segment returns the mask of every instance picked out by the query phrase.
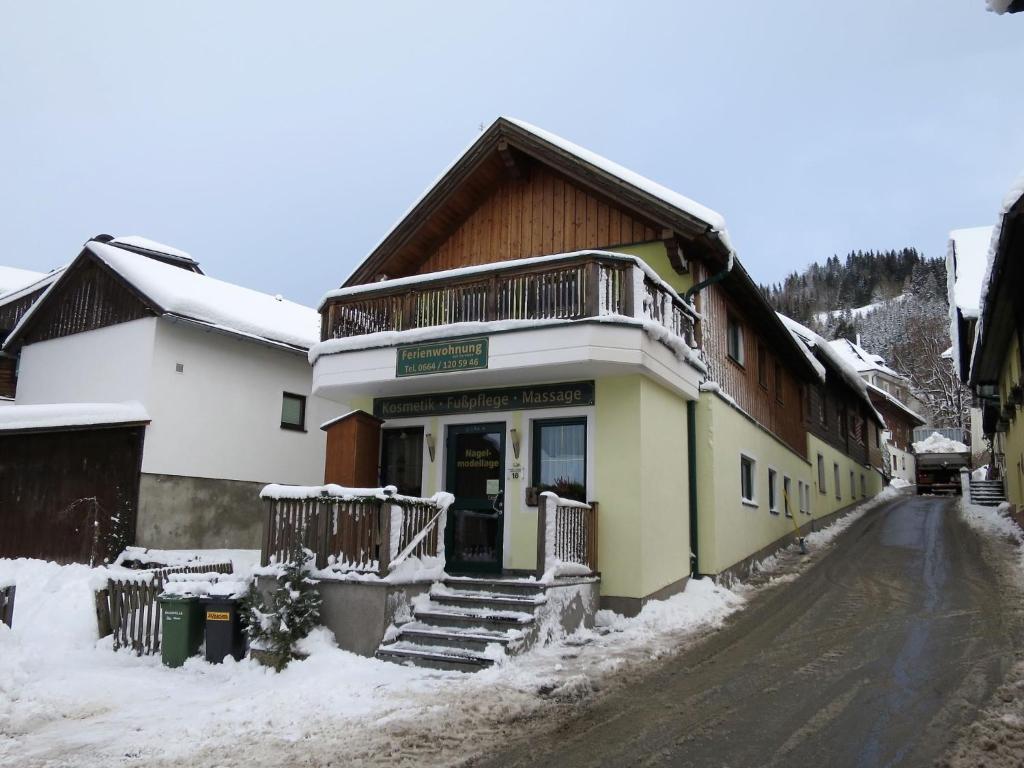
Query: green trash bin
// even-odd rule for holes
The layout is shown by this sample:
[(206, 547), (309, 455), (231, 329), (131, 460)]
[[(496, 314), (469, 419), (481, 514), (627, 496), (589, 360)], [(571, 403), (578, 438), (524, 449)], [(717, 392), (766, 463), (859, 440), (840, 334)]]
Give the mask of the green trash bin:
[(159, 598), (161, 609), (162, 636), (161, 643), (161, 655), (163, 664), (170, 667), (179, 667), (190, 657), (198, 653), (203, 637), (202, 611), (197, 597), (163, 594)]

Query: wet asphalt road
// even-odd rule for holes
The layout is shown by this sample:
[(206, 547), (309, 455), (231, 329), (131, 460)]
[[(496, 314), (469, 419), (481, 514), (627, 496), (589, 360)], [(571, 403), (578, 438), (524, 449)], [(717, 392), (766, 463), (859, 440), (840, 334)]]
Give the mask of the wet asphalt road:
[(839, 538), (837, 548), (798, 579), (769, 591), (718, 633), (696, 647), (666, 660), (648, 675), (609, 692), (555, 729), (529, 734), (473, 766), (811, 766), (931, 766), (996, 688), (1011, 664), (1014, 617), (1003, 609), (996, 570), (987, 561), (975, 534), (959, 520), (954, 500), (908, 496), (868, 513)]

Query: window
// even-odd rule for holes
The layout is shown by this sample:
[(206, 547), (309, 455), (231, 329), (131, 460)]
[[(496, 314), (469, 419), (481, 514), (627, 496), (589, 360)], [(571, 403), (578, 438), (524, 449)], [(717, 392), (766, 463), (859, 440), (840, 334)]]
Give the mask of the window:
[(902, 470), (906, 470), (906, 465), (905, 456), (906, 455), (902, 456), (901, 457)]
[(891, 457), (892, 461), (892, 470), (895, 471), (898, 469), (897, 464), (897, 457), (894, 453)]
[(743, 331), (739, 321), (731, 314), (727, 316), (727, 353), (730, 358), (740, 365), (744, 365), (745, 360), (744, 356)]
[(777, 360), (774, 365), (774, 379), (775, 399), (780, 404), (784, 404), (784, 386), (783, 369), (782, 364)]
[(860, 474), (861, 497), (866, 499), (866, 479), (864, 474)]
[(768, 471), (768, 500), (769, 512), (778, 516), (777, 471), (770, 469)]
[(834, 462), (834, 473), (835, 495), (836, 499), (841, 499), (840, 473), (840, 469), (838, 464)]
[(532, 478), (538, 493), (550, 490), (565, 498), (586, 502), (586, 419), (569, 419), (538, 420), (533, 422), (533, 455)]
[(819, 389), (819, 422), (823, 427), (827, 427), (827, 400), (824, 391)]
[(851, 500), (856, 499), (855, 474), (851, 469), (850, 474), (850, 492)]
[(758, 341), (757, 348), (758, 376), (759, 385), (766, 390), (768, 389), (768, 357), (766, 348)]
[(306, 396), (285, 392), (282, 397), (281, 418), (280, 428), (301, 431), (305, 431), (305, 422)]
[(741, 485), (741, 497), (743, 502), (749, 504), (756, 505), (755, 470), (756, 462), (749, 457), (741, 455), (740, 461)]
[(394, 485), (400, 494), (418, 497), (422, 495), (422, 475), (424, 432), (422, 427), (382, 430), (381, 467), (381, 486)]
[(785, 515), (788, 517), (792, 517), (791, 502), (791, 478), (787, 477), (784, 477), (783, 486), (783, 503)]
[(822, 454), (817, 454), (817, 463), (818, 485), (819, 493), (826, 494), (826, 489), (825, 466), (824, 459)]
[(810, 514), (810, 496), (809, 492), (810, 488), (808, 484), (801, 481), (799, 485), (799, 499), (800, 511), (804, 514)]

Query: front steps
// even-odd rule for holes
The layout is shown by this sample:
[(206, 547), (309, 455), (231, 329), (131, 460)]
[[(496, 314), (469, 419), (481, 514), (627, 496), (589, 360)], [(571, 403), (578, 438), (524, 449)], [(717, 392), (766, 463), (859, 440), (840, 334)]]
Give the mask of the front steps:
[(987, 506), (997, 506), (1001, 503), (1006, 501), (1005, 491), (1002, 480), (970, 480), (970, 500), (972, 504)]
[(491, 666), (501, 655), (519, 653), (527, 649), (536, 637), (538, 610), (547, 603), (547, 585), (522, 579), (449, 578), (433, 585), (429, 594), (429, 602), (416, 607), (413, 621), (402, 625), (393, 641), (380, 646), (376, 653), (377, 658), (400, 663), (439, 669), (472, 672)]

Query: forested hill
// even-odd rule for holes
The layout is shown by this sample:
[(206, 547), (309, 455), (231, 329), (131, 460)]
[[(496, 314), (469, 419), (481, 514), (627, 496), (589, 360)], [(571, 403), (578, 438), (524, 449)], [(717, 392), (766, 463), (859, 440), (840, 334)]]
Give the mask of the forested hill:
[(937, 426), (961, 426), (965, 424), (967, 399), (952, 367), (941, 355), (950, 345), (945, 265), (943, 258), (926, 259), (914, 247), (896, 250), (850, 252), (843, 261), (834, 255), (821, 264), (815, 263), (801, 273), (794, 272), (780, 284), (761, 287), (775, 309), (808, 326), (827, 339), (846, 338), (852, 341), (859, 339), (863, 348), (886, 359), (889, 365), (907, 376), (915, 393), (928, 405), (929, 413), (922, 414)]

